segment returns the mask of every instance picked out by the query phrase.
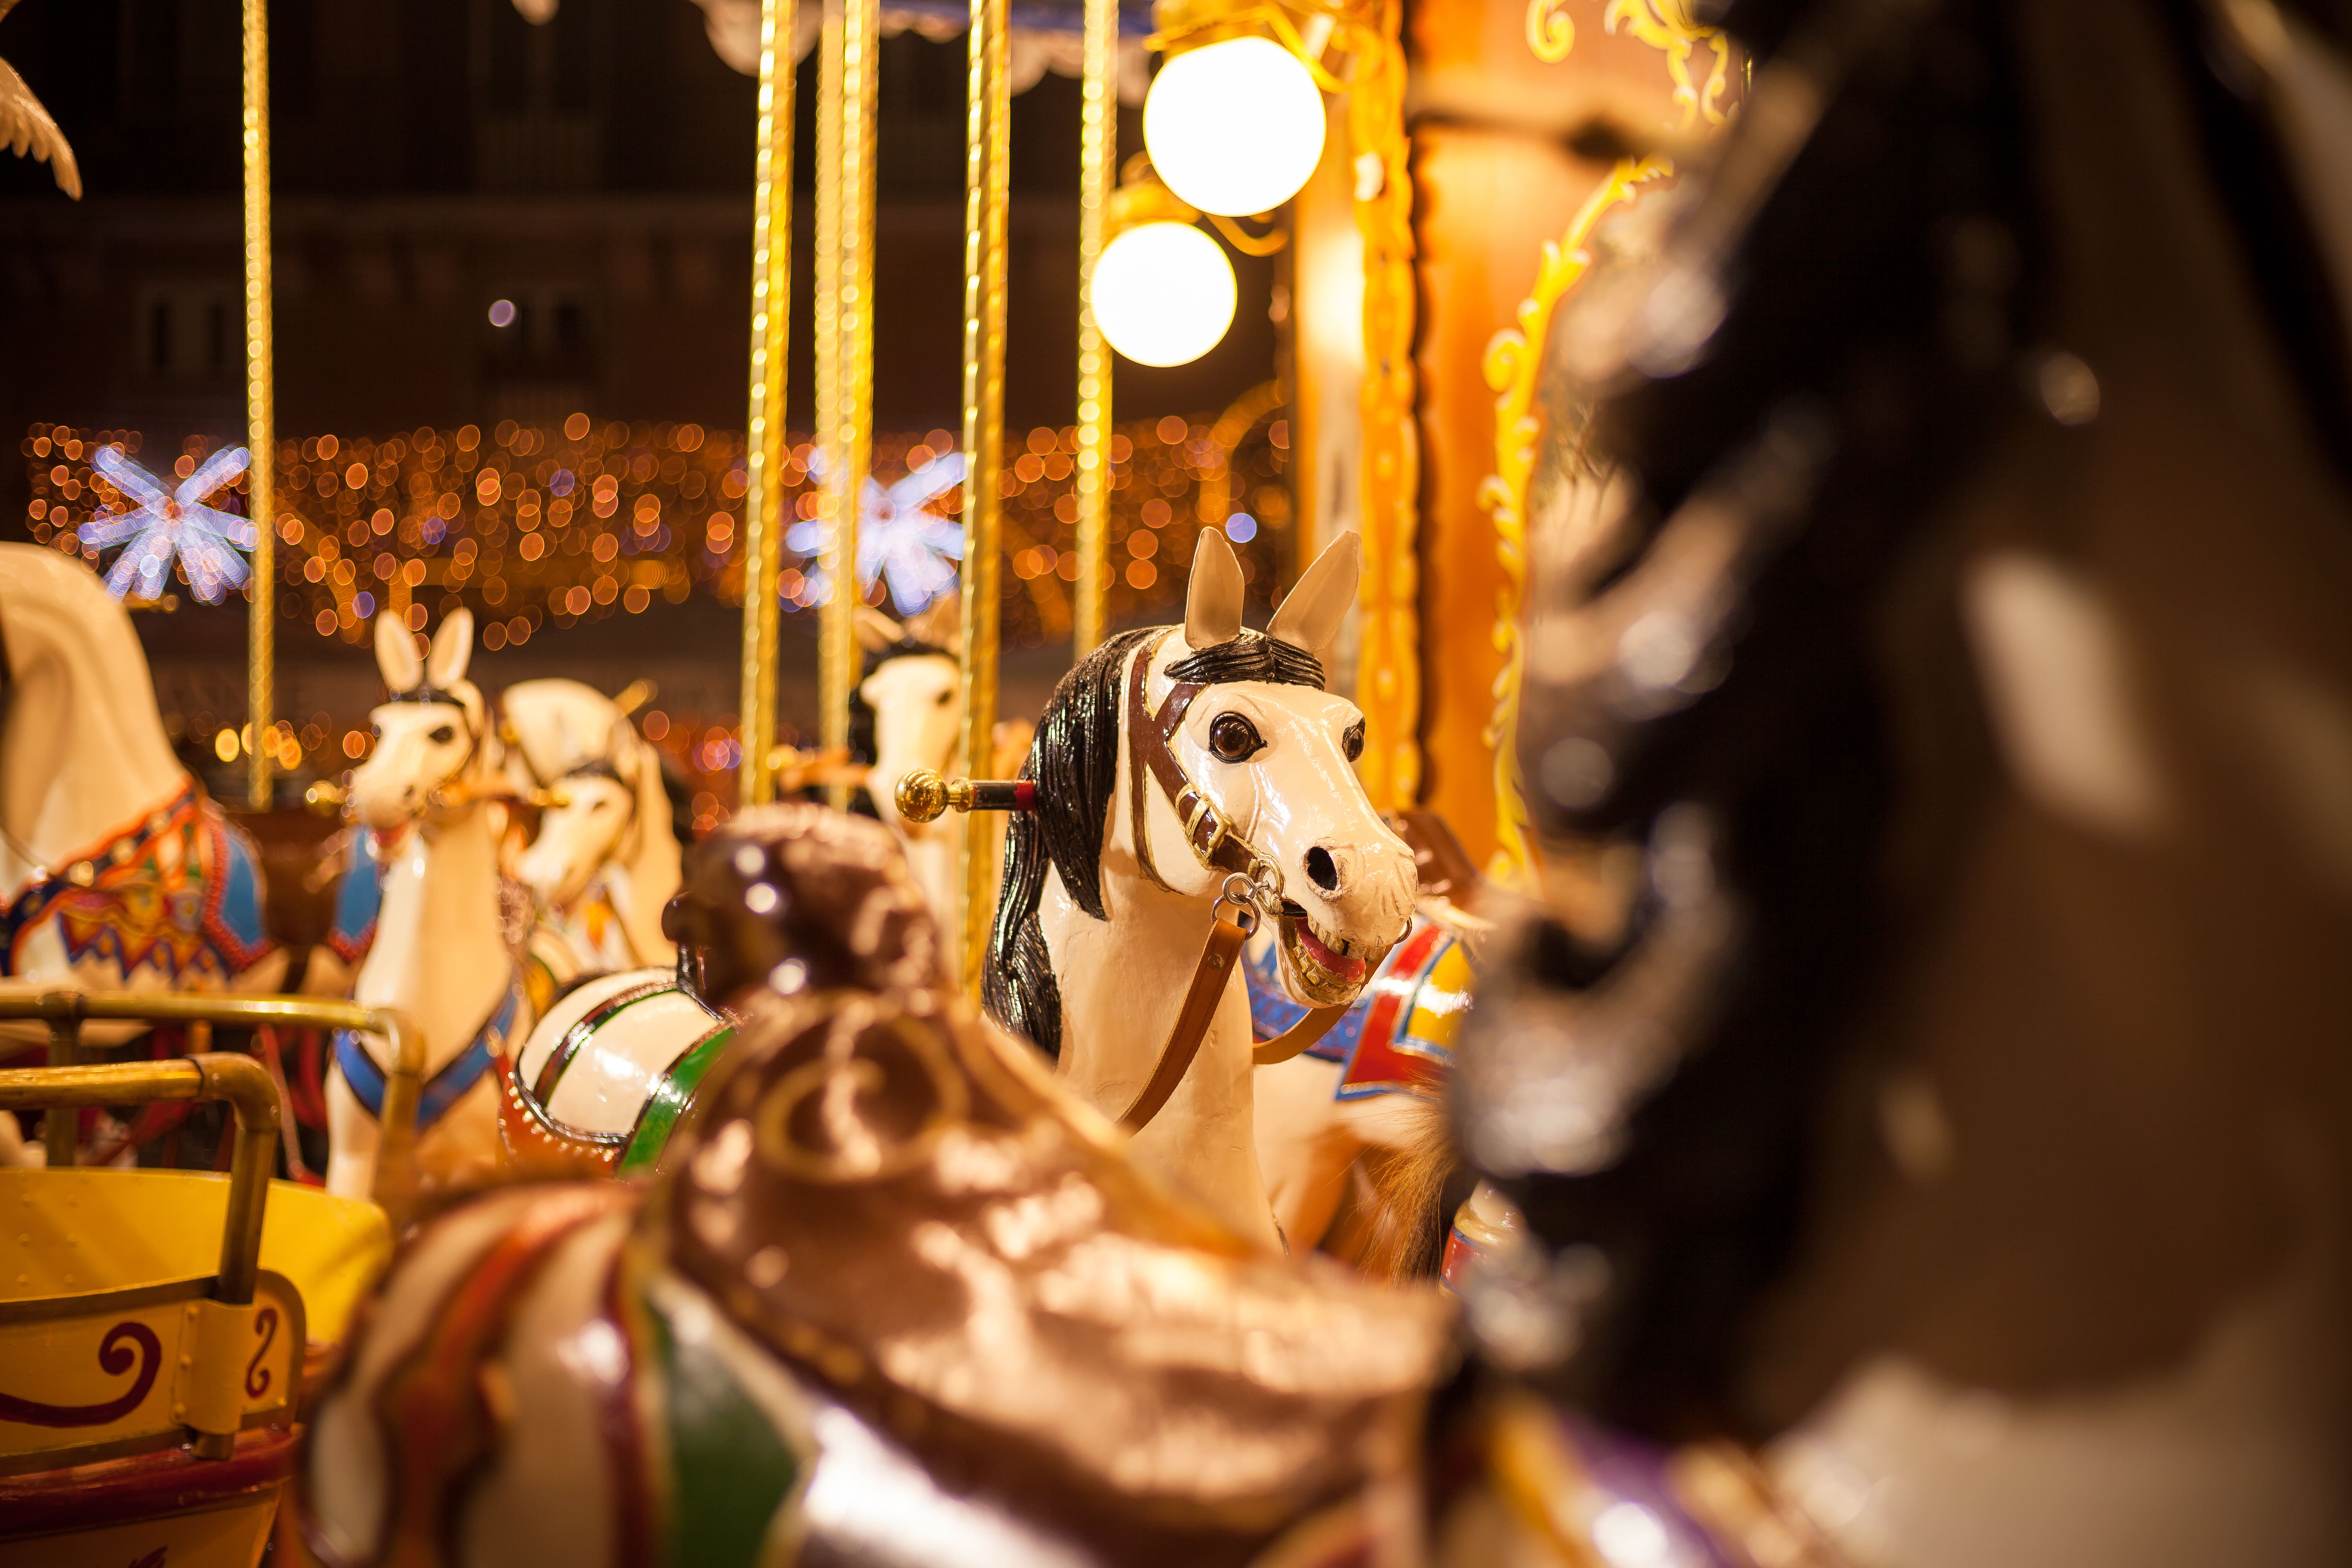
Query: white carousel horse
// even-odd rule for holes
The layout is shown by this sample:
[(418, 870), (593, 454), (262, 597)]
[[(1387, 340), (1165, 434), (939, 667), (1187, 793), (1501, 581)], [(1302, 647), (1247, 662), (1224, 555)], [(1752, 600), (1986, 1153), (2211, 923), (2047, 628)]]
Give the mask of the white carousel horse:
[[(1041, 720), (1027, 770), (1037, 809), (1014, 817), (985, 993), (991, 1013), (1055, 1056), (1063, 1077), (1106, 1114), (1131, 1119), (1154, 1079), (1233, 866), (1255, 861), (1277, 892), (1280, 989), (1294, 1004), (1330, 1010), (1352, 1002), (1409, 924), (1417, 886), (1412, 852), (1373, 810), (1350, 764), (1362, 744), (1362, 717), (1352, 704), (1324, 690), (1321, 662), (1355, 593), (1359, 543), (1346, 532), (1308, 569), (1263, 636), (1243, 630), (1240, 564), (1220, 531), (1205, 531), (1195, 553), (1183, 626), (1133, 631), (1111, 639), (1064, 679)], [(1254, 1140), (1253, 1042), (1246, 991), (1226, 985), (1190, 1068), (1133, 1139), (1143, 1162), (1182, 1182), (1244, 1235), (1271, 1243), (1277, 1236)]]
[[(857, 692), (873, 715), (873, 759), (864, 782), (878, 817), (895, 832), (935, 915), (944, 922), (953, 920), (959, 884), (958, 850), (961, 824), (948, 817), (916, 823), (899, 810), (895, 793), (900, 778), (919, 769), (942, 773), (951, 771), (959, 742), (963, 689), (960, 660), (962, 643), (957, 600), (949, 596), (902, 624), (867, 606), (858, 610), (858, 639), (874, 660)], [(973, 765), (974, 773), (1008, 771), (1025, 753), (1034, 731), (1017, 719), (994, 726), (991, 758)]]
[[(164, 731), (143, 653), (127, 614), (82, 564), (31, 544), (0, 544), (0, 980), (14, 990), (77, 987), (165, 991), (274, 991), (288, 961), (262, 927), (264, 889), (258, 855), (250, 840), (180, 767)], [(93, 1042), (125, 1039), (140, 1026), (86, 1025)]]
[[(352, 779), (350, 806), (374, 843), (382, 891), (372, 939), (355, 981), (355, 999), (370, 1005), (397, 1007), (417, 1020), (426, 1039), (426, 1077), (417, 1113), (417, 1164), (425, 1184), (452, 1184), (494, 1169), (499, 1161), (495, 1068), (533, 1022), (519, 955), (509, 935), (490, 799), (500, 792), (496, 737), (480, 691), (463, 678), (473, 647), (471, 613), (460, 607), (445, 620), (423, 659), (406, 626), (389, 615), (376, 618), (376, 657), (391, 697), (373, 713), (379, 740)], [(379, 1043), (339, 1032), (327, 1090), (330, 1124), (329, 1191), (341, 1195), (365, 1195), (374, 1163), (384, 1081)]]
[(857, 689), (874, 717), (873, 758), (866, 784), (878, 817), (897, 835), (910, 867), (936, 916), (951, 920), (959, 884), (958, 848), (961, 824), (951, 817), (915, 823), (900, 813), (894, 795), (899, 779), (915, 769), (950, 772), (960, 736), (962, 689), (959, 656), (962, 642), (955, 601), (950, 597), (901, 625), (871, 607), (860, 607), (856, 624), (859, 643), (875, 661)]
[(539, 903), (541, 921), (566, 941), (583, 971), (614, 971), (675, 963), (676, 948), (661, 932), (661, 909), (679, 884), (679, 852), (656, 753), (614, 700), (578, 681), (550, 678), (519, 682), (500, 694), (509, 781), (521, 795), (543, 791), (557, 797), (541, 811), (536, 834), (514, 868)]

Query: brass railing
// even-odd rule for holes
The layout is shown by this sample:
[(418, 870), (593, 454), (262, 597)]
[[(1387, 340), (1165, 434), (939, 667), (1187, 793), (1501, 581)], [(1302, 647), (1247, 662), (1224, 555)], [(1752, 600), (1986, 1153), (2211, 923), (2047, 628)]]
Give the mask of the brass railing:
[[(251, 1058), (231, 1054), (204, 1054), (182, 1058), (121, 1064), (63, 1066), (0, 1071), (0, 1109), (47, 1110), (53, 1125), (83, 1105), (199, 1100), (225, 1100), (234, 1112), (236, 1133), (222, 1241), (212, 1300), (232, 1310), (252, 1307), (258, 1282), (260, 1248), (279, 1119), (278, 1087), (267, 1071)], [(195, 1451), (201, 1458), (229, 1458), (237, 1431), (236, 1383), (244, 1370), (233, 1360), (191, 1369), (195, 1377), (226, 1384), (226, 1395), (201, 1400), (191, 1394), (190, 1407), (216, 1412), (212, 1421), (192, 1414)], [(27, 999), (8, 998), (9, 1016), (37, 1016), (31, 1009), (65, 994)]]
[[(160, 993), (56, 991), (27, 995), (0, 995), (0, 1021), (37, 1019), (47, 1024), (50, 1036), (50, 1067), (0, 1073), (9, 1094), (34, 1084), (90, 1085), (90, 1090), (75, 1100), (68, 1089), (41, 1089), (62, 1097), (26, 1102), (0, 1097), (0, 1107), (63, 1110), (142, 1100), (231, 1098), (226, 1093), (132, 1089), (182, 1080), (152, 1077), (155, 1070), (198, 1062), (243, 1062), (268, 1090), (268, 1138), (275, 1138), (278, 1125), (276, 1083), (258, 1065), (231, 1056), (200, 1056), (175, 1062), (81, 1067), (80, 1027), (85, 1021), (179, 1022), (234, 1026), (346, 1029), (383, 1037), (391, 1046), (372, 1195), (397, 1226), (407, 1217), (415, 1191), (415, 1117), (425, 1069), (425, 1041), (419, 1026), (403, 1012), (345, 1001), (296, 996), (234, 996)], [(69, 1166), (76, 1160), (77, 1119), (52, 1114), (45, 1137), (52, 1167)], [(237, 1160), (246, 1159), (247, 1126), (240, 1108)], [(265, 1146), (261, 1167), (265, 1179), (270, 1165)]]

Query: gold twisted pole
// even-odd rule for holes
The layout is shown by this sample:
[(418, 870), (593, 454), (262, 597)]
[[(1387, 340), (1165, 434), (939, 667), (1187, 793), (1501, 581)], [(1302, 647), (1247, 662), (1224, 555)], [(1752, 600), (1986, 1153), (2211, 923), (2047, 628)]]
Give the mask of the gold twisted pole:
[(1092, 279), (1105, 243), (1108, 203), (1116, 171), (1117, 112), (1114, 93), (1118, 22), (1118, 0), (1086, 0), (1080, 185), (1080, 253), (1076, 482), (1076, 543), (1079, 564), (1074, 598), (1074, 657), (1082, 659), (1103, 641), (1107, 628), (1107, 561), (1113, 366), (1091, 304)]
[[(819, 179), (835, 182), (834, 240), (839, 250), (828, 268), (835, 291), (831, 353), (834, 405), (824, 440), (828, 460), (824, 487), (826, 511), (832, 525), (826, 567), (833, 588), (823, 615), (821, 651), (821, 745), (826, 749), (848, 746), (852, 699), (861, 666), (855, 616), (863, 600), (856, 574), (860, 500), (871, 464), (873, 391), (873, 258), (876, 205), (876, 118), (880, 37), (879, 0), (845, 0), (837, 23), (829, 15), (825, 37), (831, 90), (822, 110), (833, 125), (836, 161), (820, 171)], [(846, 805), (847, 784), (835, 782), (827, 790), (835, 807)]]
[[(971, 0), (968, 68), (962, 352), (962, 437), (967, 458), (963, 517), (966, 536), (961, 578), (963, 710), (961, 750), (967, 772), (990, 771), (996, 706), (1000, 608), (1003, 419), (1004, 387), (1009, 125), (1007, 0)], [(996, 837), (987, 817), (965, 817), (961, 838), (960, 972), (967, 990), (977, 995), (986, 959), (996, 888)]]
[(267, 13), (265, 0), (243, 0), (242, 135), (249, 517), (257, 540), (251, 554), (248, 659), (249, 755), (248, 805), (266, 811), (272, 803), (270, 728), (274, 715), (275, 547), (274, 354), (273, 351)]
[(752, 316), (746, 464), (740, 785), (744, 805), (772, 800), (774, 777), (771, 763), (776, 707), (782, 473), (786, 446), (785, 415), (792, 197), (794, 0), (762, 0), (754, 204)]

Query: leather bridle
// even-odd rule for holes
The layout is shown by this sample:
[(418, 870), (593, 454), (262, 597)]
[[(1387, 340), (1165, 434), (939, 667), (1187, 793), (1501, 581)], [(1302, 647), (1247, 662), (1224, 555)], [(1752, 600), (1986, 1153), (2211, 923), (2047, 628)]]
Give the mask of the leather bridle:
[[(1186, 842), (1204, 868), (1226, 873), (1213, 909), (1213, 926), (1171, 1030), (1146, 1086), (1117, 1121), (1129, 1132), (1139, 1131), (1164, 1107), (1196, 1058), (1244, 945), (1263, 920), (1280, 921), (1284, 883), (1280, 868), (1251, 843), (1188, 773), (1171, 743), (1204, 684), (1179, 680), (1172, 686), (1155, 714), (1148, 706), (1148, 681), (1150, 664), (1173, 628), (1140, 647), (1128, 673), (1126, 728), (1129, 739), (1130, 831), (1144, 876), (1164, 889), (1176, 890), (1157, 870), (1150, 853), (1145, 775), (1151, 775), (1176, 815)], [(1253, 1065), (1273, 1065), (1300, 1054), (1329, 1030), (1353, 1004), (1312, 1009), (1292, 1030), (1253, 1047)]]

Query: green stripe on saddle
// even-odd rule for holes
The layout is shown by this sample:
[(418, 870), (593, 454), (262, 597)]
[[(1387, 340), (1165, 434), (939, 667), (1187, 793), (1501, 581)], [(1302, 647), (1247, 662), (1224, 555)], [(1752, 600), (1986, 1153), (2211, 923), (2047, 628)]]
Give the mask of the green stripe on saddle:
[(660, 1306), (646, 1299), (640, 1329), (650, 1340), (660, 1371), (663, 1439), (651, 1452), (667, 1459), (667, 1473), (656, 1480), (666, 1504), (657, 1528), (659, 1556), (667, 1568), (759, 1568), (801, 1477), (804, 1461), (742, 1384), (720, 1344), (707, 1336), (680, 1335)]
[(734, 1038), (735, 1027), (730, 1024), (721, 1026), (688, 1050), (667, 1070), (646, 1101), (614, 1173), (618, 1177), (649, 1176), (656, 1170), (662, 1152), (700, 1080)]

